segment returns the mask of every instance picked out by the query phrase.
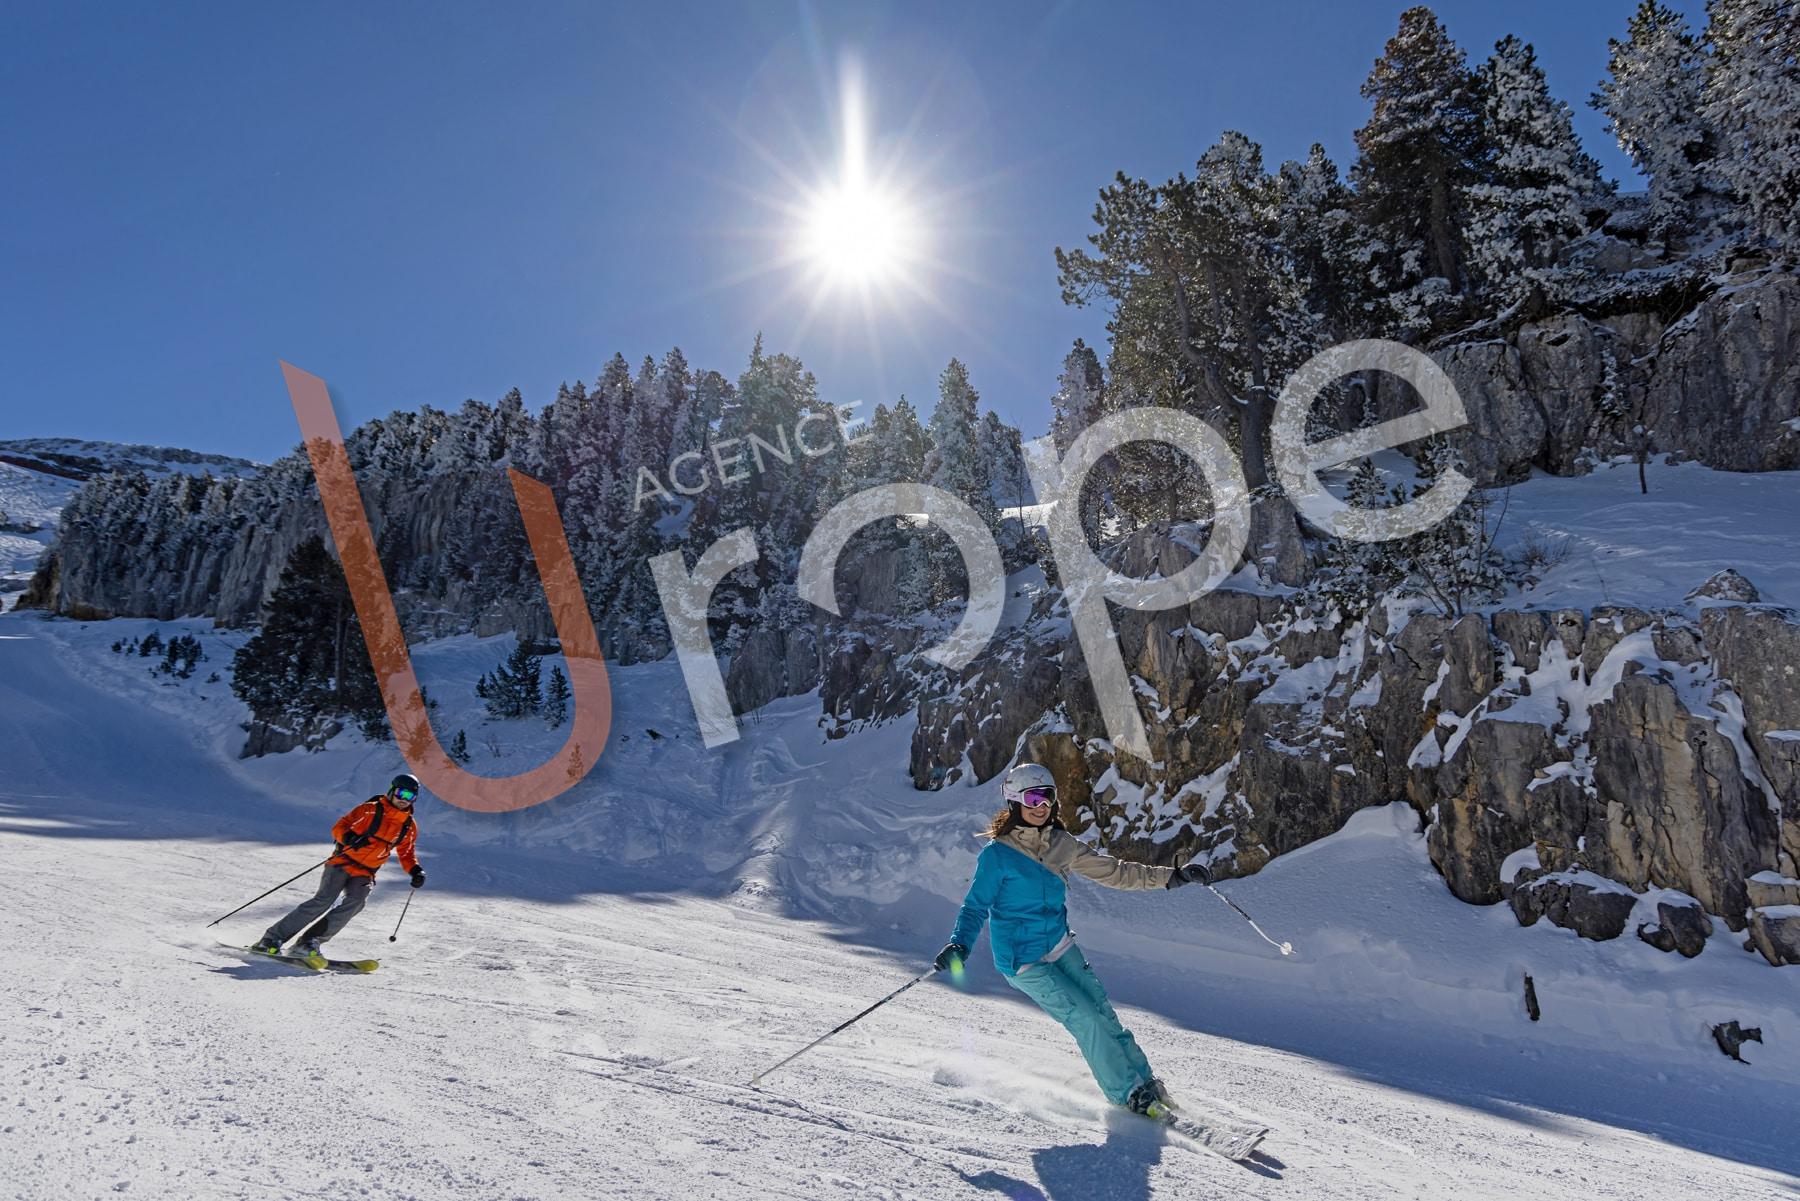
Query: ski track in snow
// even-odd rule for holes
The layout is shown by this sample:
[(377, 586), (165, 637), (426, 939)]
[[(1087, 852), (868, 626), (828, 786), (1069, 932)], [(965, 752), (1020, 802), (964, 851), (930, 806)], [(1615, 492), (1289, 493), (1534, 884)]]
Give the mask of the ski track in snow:
[[(1301, 953), (1284, 962), (1203, 890), (1150, 897), (1071, 890), (1082, 942), (1151, 1060), (1182, 1100), (1274, 1128), (1255, 1159), (1234, 1165), (1104, 1105), (1065, 1034), (1000, 982), (981, 948), (963, 990), (934, 979), (752, 1088), (747, 1079), (913, 975), (939, 944), (970, 864), (987, 791), (913, 792), (900, 776), (906, 730), (896, 726), (825, 743), (811, 697), (772, 705), (731, 749), (701, 754), (664, 667), (617, 671), (619, 734), (657, 723), (670, 738), (620, 742), (577, 797), (489, 826), (434, 804), (420, 815), (432, 885), (418, 894), (396, 944), (385, 942), (408, 890), (392, 868), (332, 954), (384, 958), (374, 976), (335, 976), (237, 959), (213, 944), (219, 935), (244, 942), (310, 889), (313, 876), (209, 931), (203, 923), (322, 854), (325, 824), (384, 778), (393, 752), (377, 745), (236, 762), (235, 703), (198, 683), (166, 687), (105, 646), (150, 624), (47, 622), (26, 614), (0, 616), (0, 939), (12, 970), (0, 977), (0, 1196), (30, 1200), (121, 1196), (204, 1198), (987, 1198), (1123, 1201), (1157, 1198), (1773, 1198), (1797, 1195), (1800, 1020), (1789, 977), (1745, 956), (1725, 933), (1691, 963), (1626, 940), (1600, 946), (1454, 901), (1418, 854), (1401, 809), (1366, 811), (1343, 832), (1225, 887)], [(1705, 1022), (1760, 1017), (1769, 1041), (1733, 1065), (1709, 1045)], [(436, 667), (492, 665), (502, 642), (447, 641)], [(1532, 969), (1548, 1012), (1536, 1027), (1517, 1014), (1515, 967)], [(222, 637), (193, 622), (216, 656)]]

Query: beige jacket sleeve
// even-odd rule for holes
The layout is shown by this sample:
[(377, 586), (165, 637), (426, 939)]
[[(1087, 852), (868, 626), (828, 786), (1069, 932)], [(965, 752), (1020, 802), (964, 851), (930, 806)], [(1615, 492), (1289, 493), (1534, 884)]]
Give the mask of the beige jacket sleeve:
[(1065, 831), (1055, 830), (1044, 860), (1045, 866), (1061, 873), (1072, 872), (1107, 887), (1124, 890), (1149, 890), (1165, 888), (1173, 872), (1171, 867), (1154, 866), (1123, 860), (1093, 849)]

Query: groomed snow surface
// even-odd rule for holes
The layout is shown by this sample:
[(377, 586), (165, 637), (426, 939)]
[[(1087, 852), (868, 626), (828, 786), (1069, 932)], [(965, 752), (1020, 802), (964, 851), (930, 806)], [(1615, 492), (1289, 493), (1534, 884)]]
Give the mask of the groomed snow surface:
[[(1072, 886), (1075, 927), (1126, 1021), (1177, 1095), (1274, 1128), (1255, 1160), (1233, 1165), (1104, 1106), (1067, 1036), (998, 978), (982, 944), (961, 988), (933, 979), (751, 1089), (748, 1078), (922, 970), (943, 940), (977, 848), (969, 834), (995, 802), (991, 788), (914, 792), (904, 777), (906, 722), (827, 742), (813, 697), (772, 705), (728, 749), (702, 750), (673, 664), (616, 670), (614, 739), (596, 771), (567, 797), (504, 819), (423, 806), (421, 854), (430, 874), (394, 944), (387, 941), (408, 891), (392, 867), (333, 954), (384, 958), (374, 976), (318, 976), (232, 957), (214, 939), (246, 942), (308, 891), (298, 884), (210, 931), (206, 922), (326, 854), (328, 822), (399, 768), (392, 748), (343, 735), (326, 752), (238, 761), (243, 710), (209, 674), (242, 638), (197, 622), (79, 622), (0, 616), (0, 1012), (0, 1197), (63, 1198), (1054, 1198), (1778, 1198), (1800, 1193), (1800, 976), (1766, 966), (1721, 928), (1697, 960), (1662, 954), (1630, 937), (1602, 945), (1453, 900), (1427, 861), (1410, 811), (1382, 809), (1224, 889), (1299, 953), (1285, 960), (1204, 889), (1136, 895)], [(510, 640), (455, 638), (420, 649), (443, 736), (467, 728), (478, 771), (518, 771), (562, 738), (534, 723), (480, 724), (470, 686), (505, 655)], [(190, 681), (166, 681), (109, 644), (154, 629), (198, 634), (211, 658)], [(1732, 1018), (1764, 1032), (1739, 1065), (1719, 1054), (1708, 1026)], [(1524, 1016), (1523, 973), (1533, 975), (1544, 1020)]]

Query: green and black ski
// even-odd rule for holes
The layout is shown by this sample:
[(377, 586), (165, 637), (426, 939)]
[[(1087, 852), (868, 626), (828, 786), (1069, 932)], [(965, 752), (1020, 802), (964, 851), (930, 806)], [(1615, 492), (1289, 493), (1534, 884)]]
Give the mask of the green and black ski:
[(273, 954), (222, 942), (220, 946), (238, 953), (246, 958), (257, 961), (271, 961), (293, 966), (314, 972), (333, 972), (366, 974), (377, 970), (380, 965), (378, 960), (340, 960), (328, 959), (322, 956), (307, 957), (285, 954)]

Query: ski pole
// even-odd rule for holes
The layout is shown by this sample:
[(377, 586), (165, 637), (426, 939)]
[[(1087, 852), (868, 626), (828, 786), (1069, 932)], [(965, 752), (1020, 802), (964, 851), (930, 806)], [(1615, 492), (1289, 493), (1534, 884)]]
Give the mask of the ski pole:
[(834, 1035), (842, 1031), (911, 988), (936, 974), (939, 969), (935, 967), (903, 985), (771, 1067), (757, 1074), (748, 1083), (753, 1086), (766, 1077)]
[(1269, 937), (1245, 910), (1216, 888), (1210, 883), (1206, 883), (1207, 889), (1243, 917), (1263, 940), (1278, 949), (1284, 957), (1294, 953), (1291, 943), (1285, 942), (1278, 943)]
[(257, 902), (297, 881), (322, 865), (328, 860), (322, 860), (293, 877), (209, 923), (208, 928), (216, 925)]
[(397, 936), (400, 926), (403, 922), (410, 905), (414, 890), (409, 890), (405, 901), (403, 907), (402, 913), (397, 921), (393, 932), (390, 936), (389, 942), (393, 942), (397, 941)]

